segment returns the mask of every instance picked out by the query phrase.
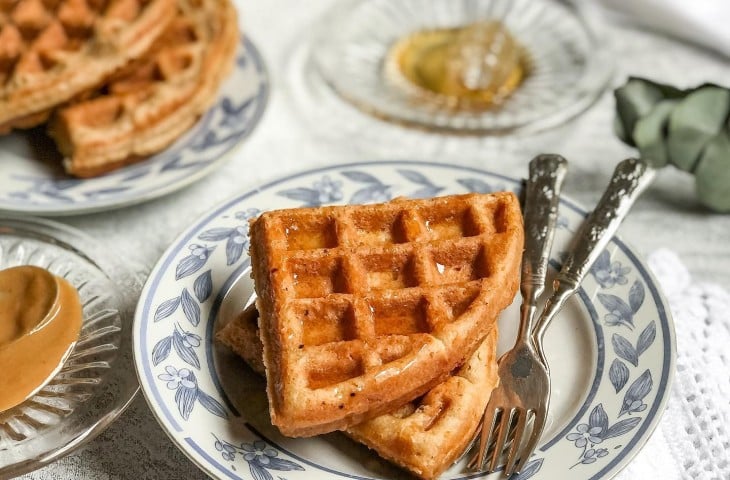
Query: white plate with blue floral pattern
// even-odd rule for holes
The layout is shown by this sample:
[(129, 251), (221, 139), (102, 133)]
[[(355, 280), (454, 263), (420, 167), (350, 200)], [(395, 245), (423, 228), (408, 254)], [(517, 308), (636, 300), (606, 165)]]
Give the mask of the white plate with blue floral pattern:
[[(172, 439), (199, 467), (214, 478), (301, 480), (389, 478), (413, 478), (338, 433), (307, 439), (289, 439), (280, 435), (269, 423), (263, 380), (255, 376), (236, 356), (213, 342), (214, 331), (241, 310), (252, 292), (247, 251), (248, 220), (267, 209), (381, 201), (398, 196), (425, 197), (474, 191), (519, 190), (519, 180), (472, 168), (417, 162), (373, 162), (332, 166), (288, 176), (231, 199), (198, 220), (173, 243), (151, 273), (138, 304), (134, 328), (136, 366), (141, 385), (154, 414)], [(542, 443), (523, 471), (512, 479), (576, 480), (610, 478), (631, 460), (657, 425), (667, 400), (675, 358), (674, 330), (667, 305), (643, 261), (622, 241), (615, 237), (600, 257), (582, 287), (549, 328), (545, 345), (553, 376), (551, 411)], [(585, 212), (567, 198), (561, 201), (559, 223), (551, 265), (556, 266)], [(500, 351), (506, 350), (515, 339), (518, 300), (500, 317)], [(468, 473), (461, 462), (445, 473), (444, 478), (483, 478), (483, 474)]]
[(248, 136), (259, 122), (268, 100), (269, 84), (268, 74), (258, 50), (247, 38), (242, 37), (232, 73), (222, 87), (218, 100), (189, 132), (185, 134), (166, 150), (143, 161), (95, 178), (79, 179), (68, 176), (63, 172), (59, 155), (51, 141), (39, 132), (14, 133), (0, 138), (0, 160), (3, 166), (0, 170), (0, 211), (49, 216), (71, 215), (108, 210), (146, 201), (172, 192), (200, 179), (222, 164), (228, 153)]

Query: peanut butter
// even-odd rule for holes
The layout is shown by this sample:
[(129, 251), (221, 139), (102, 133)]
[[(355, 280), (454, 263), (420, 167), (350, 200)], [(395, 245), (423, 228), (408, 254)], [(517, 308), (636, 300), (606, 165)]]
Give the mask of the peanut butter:
[(79, 336), (82, 318), (82, 309), (78, 295), (74, 287), (64, 279), (55, 276), (46, 270), (35, 266), (19, 266), (0, 271), (0, 412), (18, 405), (38, 391), (53, 377), (73, 348)]

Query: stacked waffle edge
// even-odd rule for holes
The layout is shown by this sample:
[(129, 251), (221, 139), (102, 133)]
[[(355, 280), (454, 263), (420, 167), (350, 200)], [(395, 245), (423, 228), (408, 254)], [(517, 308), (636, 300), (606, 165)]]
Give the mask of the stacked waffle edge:
[(309, 436), (340, 430), (423, 478), (434, 478), (450, 466), (473, 434), (496, 380), (497, 317), (512, 301), (517, 290), (523, 241), (522, 217), (516, 196), (506, 193), (470, 194), (418, 200), (401, 199), (377, 205), (306, 208), (265, 212), (251, 224), (251, 258), (260, 318), (257, 324), (240, 319), (225, 326), (217, 336), (259, 370), (265, 370), (271, 420), (285, 436)]
[(213, 102), (222, 81), (231, 69), (238, 36), (236, 12), (228, 0), (0, 0), (0, 133), (46, 124), (64, 157), (64, 166), (69, 173), (82, 177), (102, 174), (164, 149), (193, 124)]

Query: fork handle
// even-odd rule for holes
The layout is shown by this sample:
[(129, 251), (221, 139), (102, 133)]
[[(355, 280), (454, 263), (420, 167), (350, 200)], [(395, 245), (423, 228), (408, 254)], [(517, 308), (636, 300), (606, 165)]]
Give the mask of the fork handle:
[(656, 171), (640, 160), (630, 158), (619, 163), (616, 168), (607, 188), (595, 209), (582, 225), (575, 237), (570, 254), (553, 283), (554, 290), (536, 324), (533, 337), (540, 353), (544, 357), (541, 346), (546, 328), (565, 302), (578, 288), (595, 261), (611, 239), (633, 204), (654, 178)]
[(525, 243), (523, 252), (520, 290), (523, 299), (518, 337), (518, 341), (529, 341), (538, 298), (544, 290), (548, 262), (556, 224), (560, 192), (567, 170), (567, 162), (561, 155), (543, 154), (534, 158), (529, 165), (529, 177), (526, 185), (524, 207)]

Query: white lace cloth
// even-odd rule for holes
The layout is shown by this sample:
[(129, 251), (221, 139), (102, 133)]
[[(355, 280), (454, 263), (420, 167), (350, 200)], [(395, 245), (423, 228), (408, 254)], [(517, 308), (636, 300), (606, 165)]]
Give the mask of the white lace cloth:
[(687, 269), (673, 251), (661, 249), (648, 256), (648, 264), (661, 285), (672, 311), (677, 339), (677, 366), (668, 407), (659, 426), (645, 447), (619, 476), (619, 480), (640, 479), (726, 480), (730, 477), (730, 433), (727, 428), (730, 417), (730, 319), (730, 294), (718, 285), (693, 281)]

